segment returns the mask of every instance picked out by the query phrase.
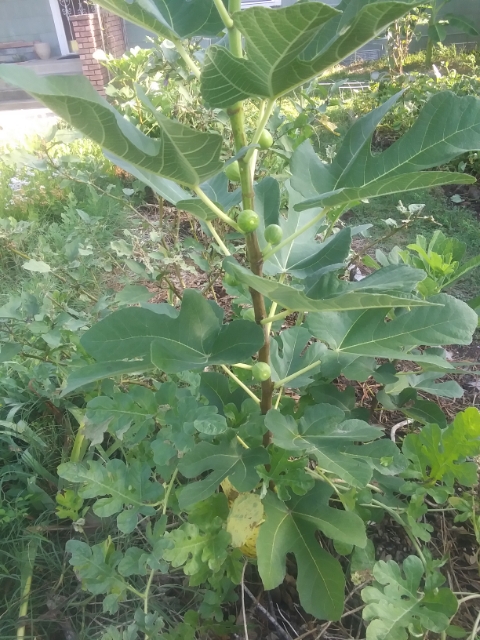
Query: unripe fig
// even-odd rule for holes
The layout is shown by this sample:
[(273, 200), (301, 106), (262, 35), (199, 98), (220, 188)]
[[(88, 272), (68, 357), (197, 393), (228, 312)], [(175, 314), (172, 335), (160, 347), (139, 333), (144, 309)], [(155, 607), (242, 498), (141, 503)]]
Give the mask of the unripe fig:
[(269, 365), (263, 362), (258, 362), (253, 366), (252, 370), (252, 374), (255, 380), (262, 382), (268, 380), (271, 376), (271, 369)]
[(261, 149), (266, 150), (270, 148), (273, 144), (274, 140), (271, 134), (268, 130), (264, 129), (260, 137), (259, 142)]
[(228, 179), (232, 182), (240, 182), (240, 171), (238, 161), (235, 161), (227, 166), (225, 169), (225, 173)]
[(245, 234), (250, 233), (256, 230), (259, 224), (260, 220), (258, 215), (254, 210), (246, 209), (239, 214), (237, 221), (237, 223), (240, 228)]
[(267, 226), (264, 233), (265, 240), (269, 243), (274, 246), (279, 244), (282, 240), (283, 236), (283, 230), (279, 225), (275, 224), (270, 224), (272, 225)]

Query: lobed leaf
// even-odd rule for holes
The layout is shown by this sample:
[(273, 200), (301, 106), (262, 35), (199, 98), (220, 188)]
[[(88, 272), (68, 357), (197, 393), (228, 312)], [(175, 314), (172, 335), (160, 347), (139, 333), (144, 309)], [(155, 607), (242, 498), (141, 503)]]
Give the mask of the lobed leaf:
[(145, 438), (154, 424), (154, 419), (158, 411), (158, 407), (154, 392), (144, 387), (135, 386), (127, 392), (115, 392), (112, 397), (104, 396), (97, 396), (88, 402), (85, 417), (85, 434), (92, 444), (100, 444), (103, 440), (104, 434), (107, 430), (121, 441), (139, 442)]
[(175, 567), (183, 567), (184, 574), (191, 576), (190, 585), (197, 586), (206, 580), (209, 574), (217, 572), (228, 559), (228, 548), (230, 541), (230, 536), (226, 531), (215, 529), (203, 532), (194, 524), (188, 522), (167, 534), (167, 539), (171, 544), (170, 548), (165, 550), (163, 556)]
[[(357, 120), (348, 133), (333, 164), (326, 165), (314, 154), (308, 140), (296, 150), (292, 160), (293, 186), (303, 192), (307, 199), (295, 207), (300, 211), (319, 206), (337, 207), (362, 199), (444, 184), (465, 184), (473, 182), (471, 176), (449, 172), (435, 171), (427, 172), (423, 170), (444, 165), (461, 154), (480, 147), (480, 100), (472, 96), (457, 96), (450, 92), (442, 92), (432, 97), (422, 110), (414, 125), (408, 132), (382, 153), (373, 155), (371, 148), (373, 134), (377, 125), (401, 94), (397, 94), (384, 104), (365, 116)], [(309, 178), (305, 176), (301, 161), (304, 156), (308, 157)]]
[[(272, 379), (275, 382), (286, 378), (311, 365), (316, 361), (320, 361), (322, 356), (326, 349), (324, 345), (318, 342), (308, 346), (311, 336), (309, 331), (302, 327), (293, 327), (280, 333), (279, 337), (271, 341), (271, 357)], [(294, 379), (289, 385), (295, 388), (300, 388), (306, 386), (312, 382), (311, 376), (317, 374), (321, 364), (314, 368)]]
[[(96, 498), (93, 508), (94, 513), (100, 517), (105, 518), (119, 513), (117, 521), (120, 530), (125, 533), (130, 533), (135, 528), (137, 521), (137, 514), (151, 515), (155, 512), (151, 504), (157, 502), (164, 494), (163, 486), (157, 482), (151, 482), (151, 468), (147, 462), (134, 461), (127, 466), (121, 459), (113, 459), (104, 464), (98, 461), (90, 461), (86, 464), (68, 462), (58, 466), (58, 476), (72, 483), (81, 485), (79, 489), (79, 494), (83, 499)], [(124, 507), (130, 507), (130, 511), (123, 511)]]
[(202, 442), (183, 457), (179, 465), (180, 472), (186, 477), (192, 479), (210, 470), (209, 475), (204, 479), (191, 483), (183, 488), (179, 495), (179, 503), (182, 509), (186, 509), (196, 503), (209, 497), (215, 492), (222, 481), (228, 477), (233, 486), (240, 492), (246, 492), (252, 490), (259, 481), (259, 477), (255, 469), (256, 466), (268, 463), (268, 453), (264, 448), (244, 449), (234, 437), (217, 444)]
[(222, 326), (223, 312), (219, 306), (206, 300), (200, 293), (194, 290), (185, 290), (180, 313), (166, 314), (166, 309), (158, 309), (164, 313), (159, 314), (149, 309), (134, 307), (122, 309), (109, 315), (86, 332), (82, 338), (82, 346), (99, 361), (109, 361), (113, 359), (137, 359), (143, 362), (149, 362), (166, 372), (172, 373), (195, 368), (203, 368), (209, 364), (232, 364), (243, 361), (256, 353), (263, 343), (263, 333), (260, 327), (243, 319)]
[(208, 50), (202, 76), (202, 95), (210, 106), (216, 108), (225, 108), (241, 100), (258, 97), (274, 99), (303, 84), (344, 59), (383, 30), (387, 25), (403, 15), (411, 8), (420, 3), (416, 0), (391, 1), (385, 0), (351, 0), (340, 5), (343, 13), (323, 3), (309, 2), (299, 3), (272, 11), (264, 7), (254, 7), (234, 14), (233, 21), (245, 39), (247, 59), (236, 58), (224, 47), (215, 46)]
[[(66, 551), (72, 555), (69, 562), (74, 568), (82, 583), (93, 595), (112, 593), (117, 596), (117, 602), (125, 598), (127, 591), (127, 584), (119, 574), (117, 570), (117, 566), (121, 559), (122, 554), (116, 550), (112, 552), (107, 542), (95, 545), (91, 547), (83, 541), (70, 539), (66, 544)], [(118, 605), (110, 612), (114, 613), (118, 609)]]
[[(334, 296), (330, 293), (327, 299), (322, 299), (320, 293), (315, 292), (315, 297), (311, 297), (299, 289), (257, 276), (247, 269), (241, 266), (233, 258), (225, 258), (224, 263), (225, 270), (235, 276), (239, 281), (270, 299), (293, 311), (315, 312), (344, 311), (363, 309), (398, 307), (412, 307), (429, 305), (430, 303), (399, 291), (395, 294), (396, 282), (392, 286), (385, 283), (382, 287), (389, 293), (372, 293), (368, 290), (372, 284), (372, 290), (383, 288), (378, 284), (378, 277), (373, 274), (358, 283), (349, 284), (345, 283), (339, 284), (342, 288), (338, 295)], [(403, 277), (407, 272), (411, 276), (407, 283), (422, 281), (425, 276), (424, 271), (408, 269), (401, 272)], [(400, 287), (405, 287), (405, 283), (400, 283)]]
[(313, 488), (316, 480), (304, 470), (307, 463), (306, 457), (292, 459), (290, 452), (274, 446), (269, 446), (270, 462), (267, 468), (257, 467), (257, 472), (262, 480), (268, 484), (274, 482), (276, 493), (280, 500), (287, 501), (291, 500), (291, 491), (296, 495), (303, 495)]
[(366, 543), (364, 522), (355, 514), (331, 508), (328, 503), (333, 490), (326, 484), (317, 482), (311, 491), (301, 497), (295, 497), (287, 503), (282, 502), (276, 495), (269, 491), (263, 501), (265, 510), (265, 522), (261, 526), (257, 541), (258, 569), (266, 590), (275, 589), (283, 580), (286, 572), (286, 555), (291, 552), (295, 555), (298, 571), (297, 586), (302, 606), (309, 613), (321, 619), (338, 620), (343, 610), (344, 578), (340, 563), (321, 547), (316, 538), (318, 529), (327, 536), (336, 540), (364, 547)]
[(424, 482), (432, 486), (439, 482), (444, 482), (453, 487), (454, 480), (467, 486), (473, 486), (477, 481), (477, 470), (475, 462), (465, 461), (469, 457), (476, 457), (480, 452), (480, 413), (478, 409), (471, 407), (456, 415), (454, 422), (445, 429), (441, 429), (437, 424), (427, 424), (419, 434), (408, 434), (403, 443), (403, 452), (411, 461), (420, 474)]
[(441, 306), (419, 307), (406, 311), (399, 311), (390, 322), (385, 322), (385, 313), (380, 310), (353, 311), (346, 313), (334, 313), (312, 314), (307, 317), (307, 327), (314, 336), (326, 342), (333, 351), (339, 355), (380, 357), (394, 359), (401, 359), (434, 364), (444, 369), (453, 368), (443, 357), (426, 353), (411, 353), (412, 349), (421, 345), (435, 346), (445, 344), (470, 344), (477, 324), (477, 315), (465, 303), (445, 294), (440, 294), (428, 299)]
[[(266, 417), (266, 425), (272, 433), (273, 441), (277, 446), (292, 452), (301, 451), (314, 456), (321, 468), (336, 475), (354, 487), (364, 488), (371, 479), (374, 468), (385, 474), (396, 473), (405, 468), (405, 463), (395, 444), (385, 439), (379, 440), (378, 445), (374, 442), (383, 436), (382, 431), (360, 420), (354, 419), (345, 420), (345, 414), (340, 408), (327, 404), (306, 407), (303, 418), (297, 422), (294, 417), (282, 415), (279, 411), (270, 410)], [(369, 443), (359, 446), (358, 442)]]
[(363, 611), (364, 620), (371, 621), (367, 628), (367, 640), (407, 640), (411, 633), (420, 637), (426, 629), (439, 634), (449, 626), (449, 618), (455, 614), (458, 606), (457, 599), (449, 589), (443, 588), (422, 592), (421, 586), (424, 570), (421, 560), (415, 556), (409, 556), (403, 563), (402, 569), (395, 561), (380, 561), (375, 564), (373, 573), (376, 583), (362, 590), (362, 597), (366, 605)]
[(112, 361), (114, 362), (101, 362), (75, 369), (68, 377), (67, 383), (61, 394), (62, 397), (82, 387), (102, 379), (109, 378), (126, 374), (140, 374), (154, 367), (146, 358), (140, 358), (139, 359)]

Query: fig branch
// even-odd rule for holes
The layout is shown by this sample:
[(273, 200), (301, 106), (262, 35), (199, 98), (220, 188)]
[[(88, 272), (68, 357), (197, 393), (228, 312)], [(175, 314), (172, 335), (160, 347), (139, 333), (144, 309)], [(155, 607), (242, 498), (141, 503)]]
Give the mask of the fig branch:
[[(243, 211), (254, 210), (253, 170), (251, 164), (254, 159), (243, 156), (239, 161), (240, 181), (242, 192)], [(239, 101), (228, 109), (235, 144), (236, 154), (247, 145), (243, 102)], [(262, 276), (263, 258), (256, 233), (254, 230), (245, 234), (248, 261), (251, 269), (255, 275)], [(250, 289), (255, 315), (255, 321), (260, 325), (267, 316), (264, 298), (259, 292)], [(261, 411), (265, 414), (272, 408), (273, 385), (271, 377), (262, 382)], [(239, 58), (243, 57), (241, 33), (233, 26), (229, 31), (230, 49), (233, 55)], [(258, 360), (269, 365), (270, 357), (270, 336), (268, 327), (262, 327), (264, 334), (264, 344), (258, 354)], [(241, 0), (229, 0), (229, 15), (241, 10)]]

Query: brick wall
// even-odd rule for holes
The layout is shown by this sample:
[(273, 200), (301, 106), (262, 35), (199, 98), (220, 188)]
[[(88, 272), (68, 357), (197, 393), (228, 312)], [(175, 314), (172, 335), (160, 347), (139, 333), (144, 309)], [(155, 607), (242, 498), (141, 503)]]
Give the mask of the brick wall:
[(123, 20), (119, 17), (106, 11), (102, 13), (102, 22), (103, 26), (107, 52), (117, 58), (121, 57), (125, 53), (126, 49)]
[(115, 57), (120, 57), (125, 51), (125, 43), (123, 27), (123, 21), (118, 17), (103, 11), (100, 20), (98, 13), (71, 16), (70, 20), (73, 32), (78, 45), (79, 52), (82, 63), (82, 71), (99, 93), (105, 95), (104, 88), (108, 81), (108, 71), (92, 56), (96, 50), (101, 49), (111, 54)]
[(97, 49), (104, 49), (101, 26), (100, 26), (97, 13), (70, 16), (70, 20), (73, 32), (77, 43), (81, 61), (82, 61), (82, 72), (87, 77), (98, 92), (104, 95), (104, 87), (108, 80), (107, 70), (94, 59), (93, 54)]

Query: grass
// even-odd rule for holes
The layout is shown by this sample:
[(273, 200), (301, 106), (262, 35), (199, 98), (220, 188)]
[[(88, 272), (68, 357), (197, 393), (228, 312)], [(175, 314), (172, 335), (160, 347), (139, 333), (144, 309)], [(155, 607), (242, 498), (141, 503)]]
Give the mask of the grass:
[[(104, 541), (110, 534), (117, 546), (141, 545), (145, 539), (120, 536), (110, 520), (102, 521), (89, 514), (85, 525), (76, 525), (55, 515), (57, 493), (64, 488), (56, 473), (59, 463), (68, 459), (85, 401), (82, 395), (64, 401), (58, 397), (58, 389), (65, 377), (65, 365), (81, 359), (78, 329), (107, 312), (117, 286), (137, 279), (111, 247), (112, 241), (126, 238), (124, 231), (144, 240), (146, 223), (134, 210), (146, 199), (143, 187), (105, 161), (98, 147), (82, 139), (47, 149), (53, 166), (44, 163), (46, 150), (38, 138), (19, 152), (13, 151), (0, 161), (0, 245), (0, 272), (2, 276), (0, 307), (20, 299), (22, 322), (7, 322), (0, 314), (0, 341), (21, 345), (21, 355), (4, 363), (0, 349), (0, 534), (2, 541), (0, 552), (0, 639), (18, 640), (24, 628), (23, 640), (63, 640), (67, 637), (82, 640), (117, 637), (108, 634), (108, 626), (129, 626), (141, 601), (128, 598), (115, 616), (105, 615), (102, 609), (103, 596), (95, 597), (84, 591), (68, 563), (64, 544), (73, 537), (93, 544)], [(152, 590), (152, 607), (168, 622), (175, 624), (181, 617), (183, 602), (170, 595), (173, 581), (176, 594), (187, 592), (186, 603), (193, 598), (173, 574), (166, 586), (154, 584)], [(29, 598), (22, 597), (28, 585), (28, 551), (34, 547), (36, 551)], [(23, 268), (28, 258), (44, 263), (51, 270), (34, 272)], [(137, 577), (135, 587), (144, 591), (148, 578)], [(25, 430), (11, 431), (10, 421)], [(19, 615), (24, 612), (27, 616), (19, 623)], [(18, 190), (15, 179), (24, 182)]]
[[(132, 209), (144, 196), (143, 186), (133, 183), (106, 161), (97, 146), (86, 140), (77, 140), (69, 144), (47, 143), (36, 138), (21, 152), (13, 150), (0, 160), (0, 240), (4, 238), (0, 261), (3, 288), (0, 292), (0, 307), (12, 293), (21, 294), (53, 290), (64, 296), (64, 301), (78, 308), (78, 288), (71, 286), (76, 282), (96, 298), (105, 293), (105, 278), (117, 266), (115, 255), (109, 244), (123, 235), (123, 229), (135, 229), (141, 222), (140, 217), (132, 215)], [(34, 273), (24, 270), (23, 265), (29, 257), (44, 262), (50, 267), (50, 273)], [(71, 282), (66, 286), (65, 279)]]
[[(337, 66), (322, 77), (322, 81), (335, 82), (345, 79), (350, 82), (370, 82), (372, 72), (389, 73), (390, 69), (388, 58), (384, 56), (377, 60), (367, 61), (360, 60), (346, 67), (342, 66)], [(452, 45), (437, 47), (434, 51), (432, 63), (438, 67), (446, 67), (450, 70), (454, 69), (459, 73), (470, 74), (475, 71), (478, 61), (478, 51), (469, 51), (459, 46)], [(404, 68), (405, 73), (422, 71), (429, 72), (425, 65), (425, 51), (418, 52), (409, 54), (406, 58)]]
[[(57, 377), (62, 371), (62, 363), (75, 356), (79, 341), (73, 331), (65, 331), (64, 320), (79, 324), (95, 306), (93, 300), (99, 300), (97, 314), (105, 307), (104, 299), (110, 292), (106, 282), (117, 268), (116, 256), (109, 244), (123, 235), (123, 229), (135, 231), (142, 222), (129, 207), (143, 197), (143, 188), (136, 185), (134, 196), (126, 196), (122, 190), (133, 184), (104, 159), (98, 147), (85, 140), (47, 146), (36, 138), (20, 150), (10, 149), (0, 160), (0, 272), (2, 276), (0, 307), (13, 299), (21, 299), (27, 322), (14, 325), (0, 320), (0, 338), (19, 343), (28, 356), (6, 364), (0, 359), (0, 445), (0, 631), (1, 640), (16, 639), (22, 628), (18, 623), (19, 610), (26, 609), (25, 640), (36, 638), (89, 640), (100, 635), (107, 624), (95, 599), (85, 593), (68, 565), (64, 549), (66, 541), (76, 534), (67, 521), (60, 522), (55, 515), (55, 496), (59, 488), (56, 469), (71, 447), (70, 409), (75, 410), (75, 404), (62, 402), (56, 397)], [(32, 545), (36, 547), (33, 577), (28, 602), (21, 597), (25, 589), (28, 552)], [(51, 271), (32, 272), (23, 268), (28, 258), (45, 263)], [(26, 427), (24, 432), (11, 432), (7, 426), (11, 420)], [(106, 537), (103, 530), (87, 529), (90, 539)], [(123, 614), (131, 620), (133, 614), (128, 605)], [(49, 346), (43, 337), (47, 335), (54, 339)]]

